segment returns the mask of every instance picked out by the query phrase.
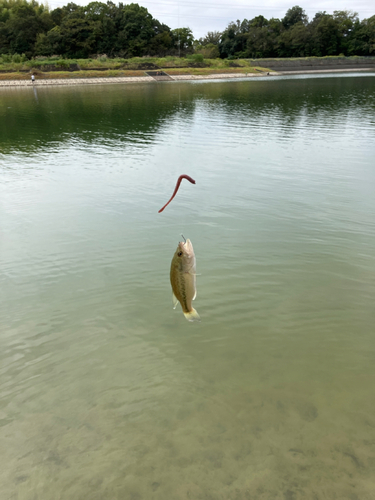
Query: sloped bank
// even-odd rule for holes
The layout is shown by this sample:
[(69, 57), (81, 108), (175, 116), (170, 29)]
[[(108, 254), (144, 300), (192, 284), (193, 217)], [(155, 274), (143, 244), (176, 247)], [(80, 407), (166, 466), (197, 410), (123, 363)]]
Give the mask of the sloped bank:
[[(244, 78), (247, 75), (240, 73), (232, 73), (218, 74), (197, 75), (191, 75), (187, 74), (179, 75), (167, 76), (168, 78), (163, 77), (163, 75), (157, 76), (114, 77), (104, 78), (99, 77), (95, 78), (71, 78), (47, 79), (35, 80), (34, 83), (29, 80), (0, 80), (0, 87), (22, 87), (31, 86), (35, 87), (58, 86), (96, 85), (105, 84), (131, 84), (143, 82), (145, 83), (162, 81), (165, 80), (178, 81), (195, 80), (230, 79)], [(249, 72), (248, 77), (257, 77), (266, 76), (266, 73), (250, 74)]]
[(333, 56), (331, 57), (317, 57), (297, 58), (275, 59), (250, 59), (250, 64), (254, 66), (259, 66), (269, 68), (273, 71), (279, 72), (302, 72), (300, 73), (321, 71), (338, 70), (362, 70), (366, 69), (371, 70), (375, 70), (375, 57), (345, 57)]

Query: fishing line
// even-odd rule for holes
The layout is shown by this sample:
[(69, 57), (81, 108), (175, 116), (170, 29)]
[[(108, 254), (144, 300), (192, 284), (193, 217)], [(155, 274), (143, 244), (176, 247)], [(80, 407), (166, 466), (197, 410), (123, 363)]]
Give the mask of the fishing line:
[[(178, 124), (178, 139), (179, 151), (181, 155), (181, 122), (182, 118), (181, 111), (181, 92), (180, 85), (178, 82), (178, 95), (179, 99), (178, 108), (178, 115), (179, 119)], [(178, 0), (177, 5), (178, 3), (178, 54), (180, 66), (181, 66), (181, 53), (180, 49), (181, 43), (180, 20), (180, 0)]]

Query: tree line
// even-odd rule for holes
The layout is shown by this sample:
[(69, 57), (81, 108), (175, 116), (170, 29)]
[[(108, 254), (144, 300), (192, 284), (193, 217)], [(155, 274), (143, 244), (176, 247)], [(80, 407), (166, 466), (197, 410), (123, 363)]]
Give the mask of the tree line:
[(250, 20), (231, 22), (223, 32), (208, 32), (205, 37), (195, 41), (190, 28), (171, 29), (153, 17), (146, 8), (136, 4), (91, 2), (86, 6), (80, 6), (72, 2), (63, 7), (50, 10), (47, 5), (40, 4), (35, 0), (0, 0), (0, 53), (9, 56), (22, 54), (27, 57), (60, 55), (69, 58), (87, 58), (96, 54), (105, 54), (109, 57), (130, 57), (179, 55), (184, 56), (195, 52), (205, 57), (240, 58), (297, 57), (337, 55), (355, 55), (362, 56), (375, 55), (375, 16), (360, 21), (357, 13), (350, 11), (335, 11), (332, 15), (319, 11), (310, 22), (305, 12), (300, 6), (291, 7), (282, 20), (273, 18), (269, 20), (260, 15)]
[[(366, 56), (375, 55), (375, 15), (367, 19), (360, 21), (357, 13), (350, 11), (334, 11), (333, 15), (318, 11), (310, 22), (304, 10), (298, 6), (294, 6), (286, 12), (285, 17), (281, 20), (273, 18), (269, 20), (260, 15), (251, 20), (244, 20), (230, 23), (224, 32), (220, 34), (220, 38), (217, 43), (221, 57), (259, 58), (286, 57), (319, 57), (340, 55), (349, 56)], [(217, 39), (217, 33), (210, 33), (202, 42), (207, 45), (213, 42), (211, 38)]]
[(110, 1), (106, 3), (92, 2), (83, 7), (71, 2), (64, 6), (50, 11), (48, 7), (33, 0), (0, 0), (0, 54), (24, 54), (28, 57), (59, 55), (70, 58), (87, 58), (93, 54), (105, 54), (110, 57), (134, 57), (146, 55), (166, 55), (189, 51), (193, 44), (193, 34), (187, 27), (173, 30), (153, 17), (147, 9), (135, 3), (125, 5), (121, 2), (117, 5)]

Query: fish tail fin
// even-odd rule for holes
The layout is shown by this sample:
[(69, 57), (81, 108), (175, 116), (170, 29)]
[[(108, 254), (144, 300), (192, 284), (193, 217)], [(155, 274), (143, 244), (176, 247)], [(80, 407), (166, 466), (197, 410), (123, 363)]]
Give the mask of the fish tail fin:
[(192, 310), (188, 312), (184, 312), (184, 315), (187, 320), (191, 322), (196, 322), (194, 321), (200, 322), (201, 320), (199, 315), (195, 309), (193, 307)]

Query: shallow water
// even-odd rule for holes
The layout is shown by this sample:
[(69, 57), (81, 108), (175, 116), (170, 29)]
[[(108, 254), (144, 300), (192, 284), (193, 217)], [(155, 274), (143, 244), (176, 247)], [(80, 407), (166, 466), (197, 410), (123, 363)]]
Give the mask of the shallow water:
[[(375, 490), (375, 327), (375, 74), (269, 78), (256, 80), (62, 88), (0, 89), (0, 394), (1, 498), (8, 499), (265, 499), (373, 499)], [(188, 324), (179, 307), (173, 311), (168, 268), (181, 234), (192, 240), (197, 258), (198, 292), (195, 304), (203, 322)], [(196, 186), (183, 181), (179, 193), (161, 215), (157, 212), (171, 196), (177, 177), (184, 172), (195, 178)]]

